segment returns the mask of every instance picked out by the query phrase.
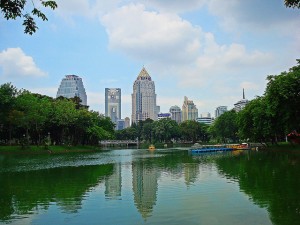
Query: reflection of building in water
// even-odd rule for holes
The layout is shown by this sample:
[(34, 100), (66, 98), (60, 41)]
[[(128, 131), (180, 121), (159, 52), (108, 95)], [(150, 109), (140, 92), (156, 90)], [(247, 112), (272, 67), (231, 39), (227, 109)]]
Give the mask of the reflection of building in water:
[(114, 167), (113, 174), (109, 176), (105, 179), (105, 196), (110, 199), (121, 199), (121, 180), (122, 182), (121, 175), (121, 165), (119, 162), (118, 164), (114, 164)]
[(57, 206), (65, 213), (78, 213), (82, 207), (82, 198), (77, 198), (79, 199), (56, 199), (57, 203)]
[(150, 216), (153, 209), (153, 207), (156, 203), (157, 182), (159, 175), (156, 169), (151, 167), (147, 167), (147, 164), (144, 162), (133, 162), (132, 167), (132, 174), (133, 178), (132, 180), (133, 184), (133, 188), (134, 198), (135, 204), (138, 210), (141, 214), (144, 219), (145, 219)]
[(189, 186), (190, 184), (195, 182), (199, 173), (199, 164), (195, 164), (189, 163), (188, 164), (184, 164), (184, 176), (186, 185)]

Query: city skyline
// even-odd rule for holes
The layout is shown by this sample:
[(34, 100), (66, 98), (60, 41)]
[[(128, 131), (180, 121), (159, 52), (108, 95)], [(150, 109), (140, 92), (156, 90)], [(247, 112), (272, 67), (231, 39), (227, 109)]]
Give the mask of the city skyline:
[(122, 91), (122, 118), (131, 117), (131, 101), (132, 85), (143, 64), (156, 84), (157, 103), (161, 108), (160, 112), (167, 113), (170, 107), (176, 105), (181, 106), (183, 95), (193, 100), (199, 111), (213, 113), (218, 106), (223, 105), (228, 106), (228, 110), (234, 108), (234, 104), (241, 99), (241, 89), (245, 89), (249, 100), (262, 95), (265, 89), (268, 75), (279, 74), (295, 65), (300, 49), (300, 17), (299, 10), (284, 7), (284, 0), (249, 1), (224, 1), (220, 4), (217, 0), (169, 1), (120, 0), (110, 1), (91, 1), (77, 0), (73, 1), (59, 0), (57, 10), (45, 10), (48, 21), (36, 20), (39, 30), (31, 36), (23, 34), (22, 20), (10, 20), (0, 17), (0, 84), (10, 82), (19, 89), (23, 88), (33, 92), (55, 97), (62, 77), (67, 74), (76, 74), (83, 79), (90, 109), (105, 114), (105, 97), (103, 90), (107, 87), (119, 87)]

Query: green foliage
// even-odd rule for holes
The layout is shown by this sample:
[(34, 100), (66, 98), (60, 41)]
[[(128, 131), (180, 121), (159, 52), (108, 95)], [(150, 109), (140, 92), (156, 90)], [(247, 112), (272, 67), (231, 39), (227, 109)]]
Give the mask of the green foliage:
[[(32, 35), (34, 33), (35, 33), (38, 28), (36, 24), (35, 20), (33, 16), (40, 18), (44, 21), (48, 19), (44, 13), (39, 9), (35, 5), (33, 1), (30, 1), (32, 5), (33, 9), (30, 13), (26, 12), (24, 12), (27, 5), (28, 1), (24, 0), (1, 0), (0, 7), (0, 9), (4, 16), (4, 18), (8, 20), (11, 19), (23, 18), (24, 33)], [(40, 5), (46, 8), (50, 8), (53, 10), (57, 8), (57, 3), (54, 1), (45, 1), (39, 0)]]
[(300, 60), (298, 60), (298, 65), (293, 67), (287, 72), (283, 72), (279, 75), (271, 75), (267, 77), (268, 83), (264, 95), (265, 96), (257, 97), (249, 102), (245, 108), (234, 116), (234, 112), (228, 112), (217, 118), (210, 130), (211, 134), (223, 141), (229, 138), (233, 140), (237, 140), (234, 134), (238, 134), (239, 139), (260, 142), (266, 142), (271, 141), (275, 143), (279, 141), (284, 140), (286, 135), (293, 130), (300, 131)]
[(154, 126), (153, 131), (155, 139), (160, 142), (171, 142), (172, 139), (177, 139), (179, 136), (179, 128), (177, 122), (169, 118), (165, 118), (154, 122)]
[(137, 136), (136, 129), (136, 128), (132, 126), (133, 127), (129, 127), (122, 130), (118, 130), (115, 132), (115, 136), (117, 140), (135, 140)]
[(0, 124), (2, 124), (3, 125), (6, 121), (8, 117), (9, 114), (13, 108), (15, 103), (15, 99), (17, 95), (17, 90), (14, 86), (9, 83), (7, 83), (0, 86)]
[(186, 141), (192, 141), (194, 142), (198, 141), (202, 141), (204, 137), (205, 133), (204, 128), (203, 130), (204, 125), (193, 120), (188, 120), (183, 122), (179, 124), (182, 139)]
[(230, 142), (236, 142), (238, 138), (237, 135), (238, 128), (237, 125), (237, 113), (233, 110), (226, 112), (217, 118), (210, 129), (210, 131), (213, 137), (214, 137), (218, 140), (225, 143)]
[(272, 136), (273, 130), (271, 121), (272, 121), (271, 117), (267, 112), (267, 106), (266, 99), (262, 97), (257, 97), (257, 98), (249, 102), (247, 106), (240, 113), (239, 111), (237, 120), (238, 128), (238, 133), (240, 138), (244, 140), (249, 140), (257, 142), (264, 142)]
[(288, 72), (284, 72), (279, 75), (275, 76), (267, 76), (268, 84), (265, 93), (265, 97), (268, 105), (267, 112), (273, 117), (274, 129), (276, 129), (277, 133), (283, 135), (288, 132), (292, 130), (300, 130), (300, 67), (300, 61), (298, 60), (299, 65), (291, 68)]
[(300, 0), (286, 0), (284, 1), (286, 6), (287, 7), (296, 8), (300, 8)]
[(77, 98), (73, 99), (59, 98), (55, 99), (45, 96), (31, 93), (28, 91), (19, 91), (10, 84), (4, 84), (0, 86), (0, 107), (6, 110), (1, 110), (0, 115), (0, 142), (6, 144), (11, 143), (12, 139), (16, 143), (22, 144), (26, 142), (28, 144), (44, 145), (46, 143), (56, 144), (77, 145), (92, 144), (96, 145), (102, 139), (110, 139), (114, 138), (114, 125), (109, 118), (105, 117), (94, 111), (88, 111), (87, 107), (82, 107)]

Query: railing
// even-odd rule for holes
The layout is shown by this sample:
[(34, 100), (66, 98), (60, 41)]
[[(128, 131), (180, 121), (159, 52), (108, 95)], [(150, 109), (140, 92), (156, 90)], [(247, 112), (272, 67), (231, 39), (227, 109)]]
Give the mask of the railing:
[(102, 140), (101, 142), (100, 140), (100, 145), (138, 145), (138, 141), (136, 140)]

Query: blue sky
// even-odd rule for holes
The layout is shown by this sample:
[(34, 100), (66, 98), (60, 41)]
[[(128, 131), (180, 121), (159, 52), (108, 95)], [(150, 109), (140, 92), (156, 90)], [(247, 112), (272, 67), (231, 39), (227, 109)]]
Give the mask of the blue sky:
[(44, 10), (48, 18), (46, 22), (37, 19), (38, 31), (31, 36), (24, 34), (21, 20), (7, 21), (0, 15), (0, 84), (10, 82), (19, 89), (23, 88), (35, 92), (55, 97), (61, 79), (68, 74), (74, 74), (82, 77), (87, 94), (89, 108), (104, 114), (104, 88), (122, 88), (122, 117), (131, 117), (131, 96), (133, 83), (144, 65), (156, 84), (157, 102), (163, 112), (167, 112), (172, 105), (182, 106), (184, 95), (195, 102), (200, 114), (209, 111), (213, 116), (216, 106), (225, 105), (230, 109), (242, 98), (242, 89), (245, 89), (246, 98), (250, 100), (257, 96), (262, 95), (265, 89), (267, 75), (280, 73), (295, 65), (300, 51), (300, 10), (286, 8), (282, 0), (228, 0), (224, 1), (212, 0), (92, 0), (57, 0), (58, 7), (55, 11)]

